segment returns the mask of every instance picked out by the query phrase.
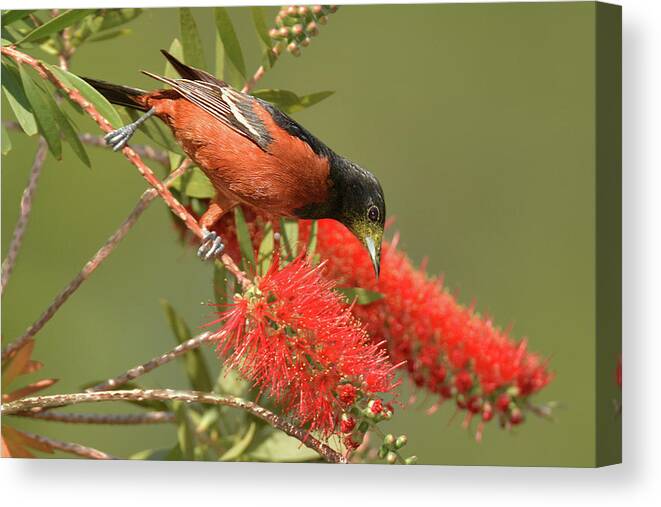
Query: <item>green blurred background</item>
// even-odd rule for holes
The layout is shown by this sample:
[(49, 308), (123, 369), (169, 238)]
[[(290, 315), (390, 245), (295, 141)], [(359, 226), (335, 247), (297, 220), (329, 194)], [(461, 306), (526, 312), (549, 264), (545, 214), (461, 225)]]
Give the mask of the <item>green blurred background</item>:
[[(475, 302), (501, 325), (514, 324), (513, 336), (528, 337), (531, 349), (550, 359), (557, 378), (538, 396), (538, 401), (560, 400), (555, 422), (531, 418), (510, 434), (490, 424), (480, 445), (456, 421), (447, 425), (454, 410), (449, 404), (432, 416), (425, 415), (421, 402), (398, 412), (386, 429), (410, 435), (406, 454), (418, 454), (421, 463), (592, 466), (595, 461), (595, 323), (594, 198), (595, 30), (594, 4), (517, 4), (342, 7), (299, 59), (286, 54), (257, 87), (286, 88), (301, 94), (333, 89), (336, 95), (294, 117), (337, 151), (369, 168), (381, 178), (389, 210), (402, 234), (401, 245), (416, 263), (429, 256), (429, 273), (442, 273), (463, 303)], [(87, 381), (109, 377), (170, 348), (174, 341), (158, 301), (166, 297), (194, 328), (209, 320), (212, 269), (179, 245), (164, 205), (156, 201), (113, 254), (40, 333), (33, 357), (47, 363), (40, 375), (61, 379), (49, 392), (74, 392)], [(23, 248), (3, 301), (2, 337), (5, 342), (23, 333), (131, 210), (146, 184), (131, 164), (108, 150), (89, 148), (94, 170), (85, 169), (66, 147), (63, 163), (47, 158)], [(177, 9), (152, 9), (130, 24), (133, 32), (127, 37), (86, 45), (75, 55), (71, 70), (78, 74), (145, 88), (155, 85), (138, 70), (162, 71), (164, 64), (158, 50), (167, 47), (179, 32)], [(11, 423), (61, 439), (74, 440), (123, 457), (144, 448), (170, 446), (175, 438), (175, 427), (93, 427), (15, 420)], [(13, 150), (2, 161), (2, 254), (6, 254), (37, 140), (12, 133)], [(230, 9), (251, 70), (259, 65), (259, 47), (248, 9)], [(173, 363), (143, 378), (146, 386), (187, 387), (181, 364)], [(214, 28), (210, 9), (194, 9), (209, 65), (213, 62)], [(119, 411), (119, 405), (76, 408)], [(81, 118), (82, 129), (96, 133), (93, 123)], [(3, 97), (3, 120), (10, 115)], [(612, 398), (619, 396), (613, 380)]]

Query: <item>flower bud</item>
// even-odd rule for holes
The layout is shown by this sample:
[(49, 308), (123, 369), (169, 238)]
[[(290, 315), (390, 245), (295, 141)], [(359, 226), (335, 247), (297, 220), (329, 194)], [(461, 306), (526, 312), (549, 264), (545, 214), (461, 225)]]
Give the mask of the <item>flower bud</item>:
[(314, 36), (318, 35), (319, 31), (319, 30), (318, 26), (316, 22), (312, 21), (306, 26), (306, 33), (310, 35), (310, 36)]
[(500, 395), (499, 395), (496, 401), (496, 408), (500, 411), (504, 412), (508, 410), (511, 400), (510, 396), (504, 393)]
[(291, 29), (292, 32), (294, 36), (300, 36), (302, 33), (303, 35), (303, 26), (300, 24), (295, 24)]
[(513, 408), (510, 414), (509, 421), (512, 425), (517, 425), (521, 424), (524, 420), (524, 418), (523, 414), (521, 410), (517, 408)]
[(393, 452), (388, 452), (386, 456), (386, 460), (388, 464), (395, 464), (397, 460), (397, 455)]
[(300, 45), (304, 47), (308, 47), (310, 44), (311, 40), (309, 37), (305, 37), (300, 43)]
[(288, 6), (286, 10), (286, 14), (289, 16), (296, 16), (298, 12), (298, 10), (296, 6)]
[(352, 432), (356, 424), (355, 419), (347, 414), (343, 414), (340, 425), (341, 432), (347, 434)]
[(318, 18), (318, 22), (322, 25), (326, 25), (328, 21), (328, 17), (324, 15), (325, 16), (321, 16)]
[(328, 12), (333, 13), (337, 12), (337, 11), (339, 7), (336, 5), (332, 5), (328, 6)]
[(384, 445), (381, 445), (378, 452), (378, 457), (381, 459), (385, 458), (389, 451), (388, 447)]
[(281, 38), (286, 38), (289, 36), (290, 32), (289, 28), (285, 27), (281, 27), (279, 30), (279, 34)]
[(312, 11), (315, 15), (319, 15), (323, 13), (323, 7), (320, 5), (316, 5), (312, 6)]
[(287, 51), (294, 56), (300, 56), (301, 52), (299, 47), (298, 46), (295, 42), (291, 42), (287, 47)]
[(310, 11), (309, 7), (305, 6), (300, 6), (298, 9), (298, 15), (301, 16), (306, 16), (309, 12)]
[(417, 456), (413, 455), (415, 456), (411, 456), (405, 459), (405, 464), (409, 465), (413, 465), (417, 463), (418, 459)]
[(273, 28), (269, 30), (269, 37), (273, 39), (279, 39), (280, 37), (280, 33), (278, 29), (274, 28)]
[(389, 410), (384, 410), (381, 414), (384, 420), (389, 420), (392, 418), (393, 412)]
[(399, 449), (403, 447), (407, 444), (408, 440), (407, 436), (405, 435), (401, 435), (396, 439), (395, 444), (395, 448)]
[(386, 445), (390, 447), (394, 445), (396, 441), (395, 437), (391, 434), (387, 434), (384, 438), (384, 445)]
[(383, 404), (381, 400), (377, 398), (377, 399), (372, 400), (368, 403), (368, 407), (373, 414), (377, 415), (381, 413), (383, 409)]

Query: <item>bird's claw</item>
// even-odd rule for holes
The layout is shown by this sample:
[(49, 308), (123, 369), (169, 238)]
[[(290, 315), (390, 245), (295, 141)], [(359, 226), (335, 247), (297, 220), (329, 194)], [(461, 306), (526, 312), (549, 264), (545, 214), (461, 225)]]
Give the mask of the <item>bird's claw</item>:
[(210, 231), (203, 229), (204, 236), (203, 236), (201, 244), (197, 252), (198, 257), (205, 261), (213, 258), (225, 248), (221, 238), (214, 231)]
[(134, 133), (137, 128), (132, 124), (130, 124), (115, 130), (105, 135), (104, 139), (107, 144), (112, 147), (113, 151), (117, 151), (123, 149), (127, 144), (129, 140)]

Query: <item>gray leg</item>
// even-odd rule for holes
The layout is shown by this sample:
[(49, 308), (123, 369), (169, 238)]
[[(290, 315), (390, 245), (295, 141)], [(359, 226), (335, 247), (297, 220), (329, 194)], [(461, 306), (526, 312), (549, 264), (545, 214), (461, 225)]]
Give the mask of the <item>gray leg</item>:
[(111, 132), (105, 135), (104, 139), (107, 145), (112, 146), (113, 151), (118, 151), (125, 147), (131, 137), (139, 127), (143, 123), (152, 116), (156, 112), (155, 108), (152, 108), (132, 123)]
[(208, 260), (213, 258), (225, 248), (220, 237), (214, 232), (203, 228), (204, 235), (200, 246), (196, 254), (203, 260)]

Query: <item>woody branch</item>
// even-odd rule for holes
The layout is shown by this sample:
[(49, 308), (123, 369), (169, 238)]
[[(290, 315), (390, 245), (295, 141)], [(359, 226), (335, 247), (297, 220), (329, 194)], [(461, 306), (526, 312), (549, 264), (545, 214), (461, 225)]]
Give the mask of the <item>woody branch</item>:
[(137, 389), (133, 390), (108, 391), (88, 393), (78, 393), (31, 397), (3, 404), (0, 410), (3, 415), (9, 415), (18, 414), (36, 409), (40, 411), (45, 408), (67, 406), (83, 403), (113, 401), (142, 401), (147, 400), (170, 401), (182, 401), (188, 403), (198, 403), (227, 406), (242, 409), (263, 420), (272, 426), (299, 440), (303, 444), (321, 455), (327, 462), (338, 463), (347, 463), (346, 459), (339, 453), (310, 434), (307, 430), (299, 428), (271, 411), (252, 402), (236, 397), (219, 395), (194, 391), (185, 391), (166, 389)]

